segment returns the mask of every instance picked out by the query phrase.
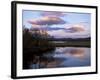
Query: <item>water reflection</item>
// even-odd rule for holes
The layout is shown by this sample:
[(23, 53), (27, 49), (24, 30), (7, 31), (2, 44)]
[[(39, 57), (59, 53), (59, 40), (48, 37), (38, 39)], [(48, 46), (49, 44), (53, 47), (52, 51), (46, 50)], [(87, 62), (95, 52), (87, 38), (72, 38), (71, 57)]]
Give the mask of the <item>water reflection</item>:
[[(85, 53), (86, 55), (85, 48), (68, 48), (64, 50), (61, 52), (65, 54), (64, 55), (68, 56), (68, 55), (72, 57), (81, 59), (85, 58)], [(59, 48), (59, 50), (60, 50), (60, 49)]]
[(31, 60), (32, 61), (27, 62), (30, 63), (28, 65), (29, 67), (27, 68), (31, 69), (46, 68), (54, 68), (58, 67), (56, 68), (61, 67), (75, 67), (86, 66), (90, 66), (90, 48), (80, 47), (57, 47), (56, 50), (55, 50), (51, 52), (46, 53), (40, 57), (38, 56), (33, 57)]

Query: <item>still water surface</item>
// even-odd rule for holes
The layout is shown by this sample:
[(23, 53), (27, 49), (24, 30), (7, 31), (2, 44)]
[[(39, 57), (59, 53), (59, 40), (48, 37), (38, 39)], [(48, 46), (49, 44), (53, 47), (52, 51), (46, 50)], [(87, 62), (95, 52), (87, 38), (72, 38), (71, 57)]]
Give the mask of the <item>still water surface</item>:
[(45, 53), (41, 59), (39, 57), (40, 61), (38, 61), (38, 62), (34, 64), (35, 63), (32, 63), (29, 65), (30, 69), (46, 68), (51, 68), (66, 67), (78, 67), (82, 66), (80, 67), (85, 66), (90, 66), (91, 62), (90, 55), (91, 57), (90, 52), (90, 48), (84, 47), (56, 47), (56, 49), (55, 50), (51, 52)]

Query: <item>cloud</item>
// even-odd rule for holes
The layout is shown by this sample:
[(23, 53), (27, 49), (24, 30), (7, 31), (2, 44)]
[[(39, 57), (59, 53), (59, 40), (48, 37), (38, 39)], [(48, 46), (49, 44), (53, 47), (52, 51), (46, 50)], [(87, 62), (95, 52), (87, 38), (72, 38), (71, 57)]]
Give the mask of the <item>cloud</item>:
[(65, 14), (61, 12), (51, 11), (44, 11), (46, 12), (42, 12), (41, 15), (44, 16), (54, 16), (59, 17), (57, 16), (61, 17), (65, 16)]
[(37, 28), (35, 27), (39, 28), (42, 27), (40, 25), (32, 24), (32, 28)]
[(27, 21), (31, 24), (40, 25), (49, 25), (60, 24), (64, 24), (65, 22), (65, 21), (58, 17), (50, 17), (52, 16), (48, 17), (50, 16), (47, 16), (43, 17), (39, 19), (34, 19), (30, 21)]
[(47, 26), (47, 30), (64, 30), (65, 32), (70, 33), (82, 32), (86, 31), (85, 26), (77, 24), (73, 24), (75, 25), (55, 25), (48, 27)]
[(85, 27), (82, 25), (77, 25), (79, 24), (75, 25), (74, 25), (69, 28), (66, 29), (66, 32), (74, 33), (77, 32), (84, 32), (85, 31)]
[(56, 38), (85, 38), (90, 37), (90, 32), (86, 31), (80, 32), (70, 33), (72, 32), (67, 32), (64, 30), (51, 30), (53, 31), (48, 31), (48, 35), (49, 33), (50, 35), (55, 37)]
[(32, 24), (31, 29), (41, 29), (41, 30), (46, 28), (40, 25)]

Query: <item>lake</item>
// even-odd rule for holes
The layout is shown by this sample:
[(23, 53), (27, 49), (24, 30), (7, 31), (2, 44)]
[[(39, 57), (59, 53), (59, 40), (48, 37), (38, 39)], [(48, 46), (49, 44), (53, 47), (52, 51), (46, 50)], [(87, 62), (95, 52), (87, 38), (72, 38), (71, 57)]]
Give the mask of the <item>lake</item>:
[[(86, 47), (56, 47), (56, 49), (55, 50), (51, 52), (45, 53), (42, 57), (36, 56), (36, 58), (32, 58), (34, 59), (30, 62), (29, 63), (29, 69), (33, 69), (46, 68), (54, 68), (69, 67), (79, 67), (90, 66), (91, 64), (91, 55), (90, 48)], [(34, 64), (34, 61), (38, 61), (36, 62)]]

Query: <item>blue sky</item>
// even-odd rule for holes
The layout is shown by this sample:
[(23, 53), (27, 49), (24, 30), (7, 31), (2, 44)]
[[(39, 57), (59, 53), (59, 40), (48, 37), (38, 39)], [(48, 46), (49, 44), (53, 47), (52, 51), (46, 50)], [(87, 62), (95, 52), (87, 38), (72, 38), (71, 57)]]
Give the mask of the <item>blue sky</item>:
[[(52, 25), (46, 25), (45, 27), (46, 27), (48, 33), (53, 36), (59, 38), (67, 37), (70, 38), (68, 37), (75, 38), (79, 38), (90, 37), (90, 33), (91, 33), (90, 31), (91, 27), (90, 23), (91, 25), (91, 14), (87, 13), (81, 13), (65, 12), (56, 12), (46, 11), (48, 12), (44, 11), (33, 11), (35, 10), (31, 11), (27, 10), (23, 10), (23, 26), (24, 24), (26, 28), (31, 28), (33, 27), (31, 26), (35, 24), (30, 24), (28, 21), (32, 21), (30, 22), (34, 21), (32, 22), (36, 24), (35, 25), (42, 23), (49, 23), (47, 22), (50, 21), (51, 21), (51, 16), (53, 16), (53, 17), (58, 19), (58, 18), (65, 22), (64, 24), (59, 24), (61, 23), (57, 24), (51, 24), (53, 22), (49, 22), (50, 24)], [(43, 27), (45, 26), (43, 26), (41, 25), (38, 26)], [(47, 21), (43, 21), (46, 20), (47, 20)], [(61, 34), (63, 35), (60, 35)]]

